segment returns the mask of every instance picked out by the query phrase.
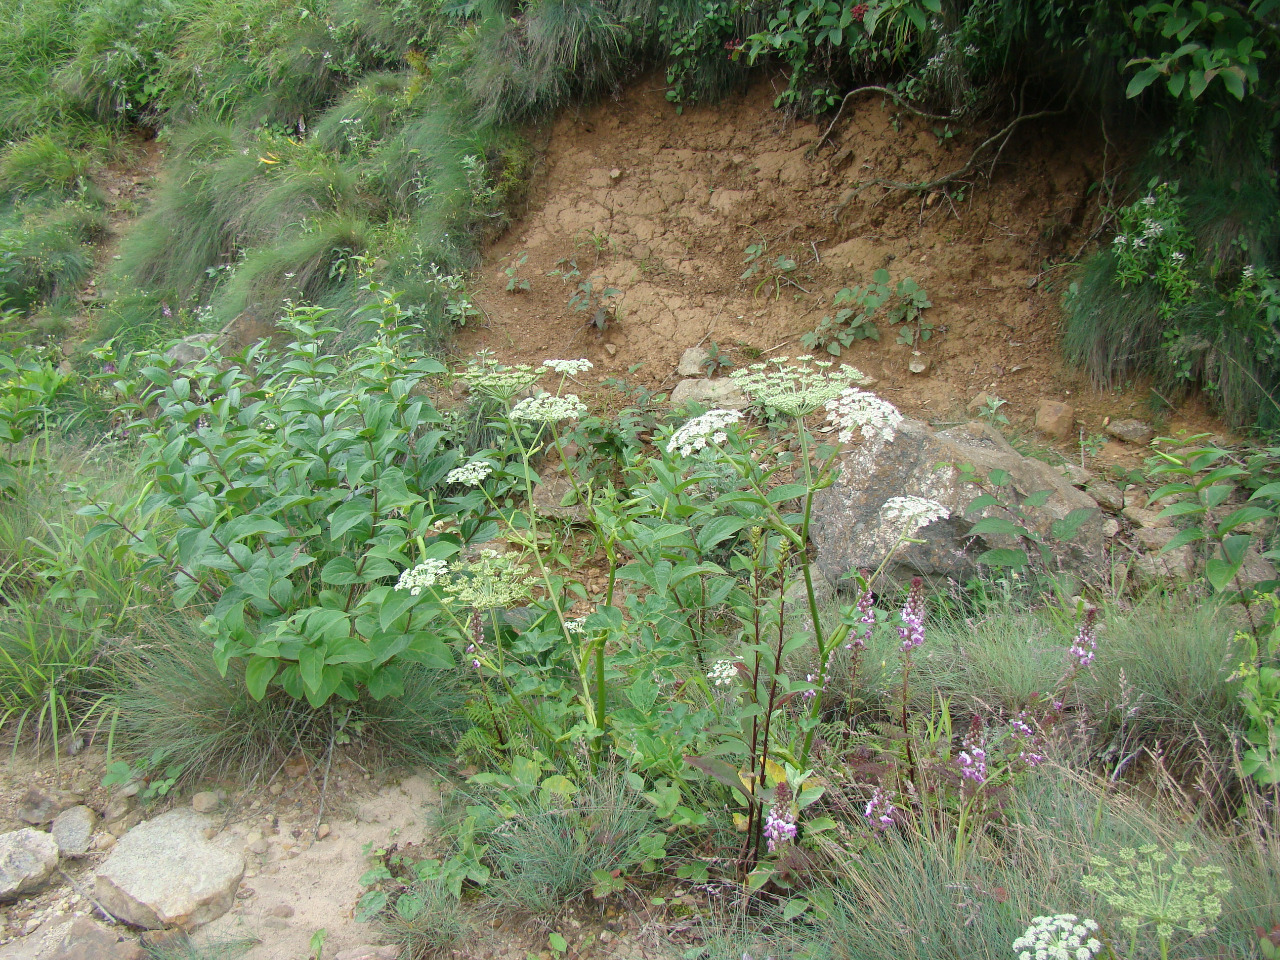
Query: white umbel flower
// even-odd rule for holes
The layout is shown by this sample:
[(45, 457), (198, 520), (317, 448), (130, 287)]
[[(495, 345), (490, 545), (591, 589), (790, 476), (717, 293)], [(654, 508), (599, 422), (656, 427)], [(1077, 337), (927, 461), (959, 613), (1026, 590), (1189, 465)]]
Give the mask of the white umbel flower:
[(511, 419), (537, 423), (556, 423), (561, 421), (578, 419), (588, 411), (585, 405), (574, 393), (557, 396), (543, 393), (520, 401), (511, 411)]
[(480, 486), (493, 472), (493, 465), (483, 460), (473, 460), (462, 466), (452, 469), (446, 476), (444, 481), (448, 484), (462, 484), (474, 487)]
[(459, 378), (475, 389), (501, 400), (509, 400), (531, 388), (542, 375), (542, 371), (523, 364), (512, 366), (499, 365), (489, 357), (482, 356), (470, 363), (467, 368), (458, 374)]
[(938, 520), (949, 518), (949, 510), (941, 504), (933, 500), (912, 496), (892, 497), (881, 506), (879, 515), (882, 522), (898, 525), (904, 528), (901, 536), (910, 536), (923, 527)]
[(667, 446), (667, 452), (687, 457), (711, 444), (723, 444), (727, 439), (726, 429), (731, 425), (740, 421), (742, 417), (738, 411), (715, 409), (688, 421), (674, 432)]
[(716, 662), (707, 674), (707, 678), (716, 686), (726, 686), (731, 684), (736, 680), (738, 671), (736, 665), (739, 661), (735, 659), (725, 659)]
[(866, 439), (880, 439), (886, 442), (892, 440), (904, 418), (894, 405), (874, 394), (851, 387), (826, 404), (827, 420), (840, 428), (839, 439), (841, 443), (851, 443), (855, 429)]
[(558, 373), (568, 376), (574, 376), (591, 369), (594, 365), (587, 359), (566, 360), (558, 359), (544, 360), (542, 365)]
[(846, 365), (835, 367), (831, 361), (813, 361), (810, 356), (796, 357), (801, 365), (787, 364), (788, 357), (776, 358), (771, 364), (759, 363), (731, 372), (730, 377), (753, 402), (785, 416), (797, 418), (806, 416), (837, 396), (852, 384), (866, 382), (866, 377), (854, 367)]
[(426, 559), (414, 567), (402, 573), (396, 585), (396, 590), (408, 590), (412, 596), (418, 596), (424, 588), (432, 587), (444, 574), (448, 566), (446, 561), (439, 559)]
[(1012, 949), (1021, 951), (1018, 960), (1091, 960), (1102, 951), (1103, 944), (1094, 934), (1098, 933), (1099, 926), (1094, 920), (1078, 918), (1074, 913), (1036, 917), (1021, 937), (1012, 942)]

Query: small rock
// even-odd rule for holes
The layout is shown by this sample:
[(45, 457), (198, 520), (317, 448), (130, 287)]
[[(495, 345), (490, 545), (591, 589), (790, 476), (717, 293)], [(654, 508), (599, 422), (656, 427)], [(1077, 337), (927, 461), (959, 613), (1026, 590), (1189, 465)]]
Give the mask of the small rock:
[(1124, 442), (1136, 444), (1147, 444), (1154, 436), (1154, 430), (1147, 424), (1135, 419), (1124, 419), (1110, 422), (1106, 425), (1105, 430), (1107, 434)]
[(587, 519), (586, 509), (582, 504), (577, 502), (573, 485), (568, 479), (562, 476), (550, 476), (544, 475), (541, 482), (533, 488), (533, 506), (538, 515), (581, 522)]
[(609, 176), (611, 180), (616, 180), (620, 178), (623, 172), (618, 168), (614, 168), (609, 171)]
[(285, 764), (284, 771), (287, 776), (295, 779), (303, 777), (310, 770), (310, 764), (306, 757), (298, 757)]
[(134, 960), (143, 956), (143, 952), (139, 945), (131, 941), (121, 941), (113, 929), (86, 917), (79, 917), (72, 922), (52, 954), (48, 955), (48, 960)]
[(331, 835), (331, 828), (329, 824), (323, 822), (318, 828), (316, 835), (317, 839), (323, 840)]
[(149, 929), (177, 925), (189, 930), (227, 913), (246, 866), (242, 856), (225, 844), (212, 844), (202, 837), (209, 820), (189, 809), (176, 809), (136, 826), (122, 838), (95, 876), (95, 892), (102, 905), (116, 917), (138, 927)]
[(270, 907), (265, 911), (266, 915), (272, 917), (280, 919), (288, 919), (294, 916), (295, 910), (291, 905), (285, 904), (277, 904)]
[(269, 793), (273, 796), (278, 796), (283, 793), (284, 787), (280, 782), (273, 782), (269, 788)]
[(1104, 517), (1103, 522), (1102, 533), (1104, 538), (1108, 540), (1114, 539), (1120, 533), (1120, 524), (1113, 517)]
[(604, 347), (609, 356), (613, 356), (617, 354), (618, 348), (613, 342), (605, 342)]
[(705, 374), (707, 367), (707, 362), (710, 358), (709, 352), (703, 348), (694, 346), (685, 350), (677, 367), (677, 374), (682, 377), (691, 378), (700, 378)]
[(48, 824), (61, 812), (80, 803), (82, 799), (81, 795), (60, 791), (50, 791), (37, 787), (30, 787), (19, 800), (16, 811), (17, 818), (24, 822), (36, 826)]
[(221, 804), (221, 799), (218, 794), (212, 791), (204, 791), (195, 794), (192, 798), (191, 803), (192, 808), (196, 813), (205, 814), (212, 813), (218, 809)]
[(101, 832), (94, 836), (91, 846), (92, 850), (101, 852), (109, 850), (116, 844), (117, 840), (115, 836), (109, 833)]
[(259, 831), (251, 831), (245, 838), (245, 847), (248, 852), (258, 855), (265, 855), (269, 849), (269, 845), (267, 841)]
[(51, 832), (62, 856), (72, 858), (84, 857), (89, 851), (97, 818), (93, 810), (83, 805), (77, 805), (62, 812), (54, 819)]
[(599, 941), (606, 943), (610, 942), (613, 938), (612, 932), (606, 929), (600, 931), (599, 936)]
[(1113, 513), (1117, 513), (1123, 510), (1125, 505), (1123, 492), (1116, 486), (1104, 480), (1095, 479), (1085, 487), (1087, 493), (1091, 495), (1103, 509)]
[(913, 354), (906, 367), (910, 373), (918, 375), (923, 374), (928, 371), (930, 364), (928, 358), (918, 354)]
[(255, 896), (256, 892), (253, 888), (243, 886), (236, 891), (235, 898), (237, 900), (245, 900)]
[(187, 337), (172, 345), (165, 353), (165, 357), (180, 368), (203, 361), (209, 355), (211, 346), (218, 340), (218, 334), (196, 334)]
[(29, 828), (25, 828), (0, 835), (0, 900), (9, 900), (37, 889), (44, 884), (57, 866), (59, 854), (57, 844), (49, 834)]
[(1074, 437), (1076, 424), (1076, 413), (1071, 405), (1047, 398), (1041, 400), (1037, 408), (1035, 423), (1036, 429), (1047, 436), (1060, 440), (1068, 440)]
[(746, 409), (750, 402), (735, 382), (727, 379), (716, 380), (701, 378), (682, 380), (672, 391), (670, 398), (672, 405), (681, 406), (690, 400), (711, 408), (738, 410)]

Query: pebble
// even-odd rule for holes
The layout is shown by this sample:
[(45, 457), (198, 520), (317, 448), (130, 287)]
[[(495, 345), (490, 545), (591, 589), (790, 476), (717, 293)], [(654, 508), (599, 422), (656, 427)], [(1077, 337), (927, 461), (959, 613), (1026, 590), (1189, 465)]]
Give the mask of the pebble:
[(268, 916), (280, 919), (288, 919), (294, 916), (295, 910), (291, 905), (285, 904), (277, 904), (269, 908), (265, 911)]
[(282, 783), (276, 782), (271, 784), (269, 791), (271, 795), (278, 796), (283, 793), (284, 788)]
[(324, 839), (331, 835), (331, 828), (329, 824), (324, 823), (319, 826), (316, 835), (318, 839)]

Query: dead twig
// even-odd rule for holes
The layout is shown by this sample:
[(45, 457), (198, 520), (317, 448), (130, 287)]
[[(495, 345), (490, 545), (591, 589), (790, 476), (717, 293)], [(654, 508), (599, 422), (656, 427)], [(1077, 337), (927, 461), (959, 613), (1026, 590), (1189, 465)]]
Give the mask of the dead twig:
[(868, 85), (851, 90), (843, 97), (835, 115), (830, 124), (822, 136), (809, 150), (810, 157), (821, 149), (830, 138), (842, 114), (844, 107), (850, 99), (857, 95), (869, 92), (878, 92), (893, 99), (896, 105), (916, 115), (926, 119), (947, 121), (958, 119), (958, 114), (941, 115), (924, 112), (908, 103), (902, 95), (888, 87), (873, 85)]
[(1079, 87), (1078, 82), (1061, 108), (1043, 110), (1028, 114), (1021, 112), (1002, 129), (978, 145), (964, 165), (946, 174), (929, 181), (912, 183), (877, 178), (861, 183), (835, 209), (832, 218), (838, 222), (845, 207), (863, 190), (877, 185), (886, 187), (890, 190), (904, 190), (914, 192), (926, 192), (963, 178), (972, 172), (977, 165), (981, 156), (994, 144), (999, 143), (992, 165), (996, 162), (1015, 129), (1024, 122), (1067, 113)]

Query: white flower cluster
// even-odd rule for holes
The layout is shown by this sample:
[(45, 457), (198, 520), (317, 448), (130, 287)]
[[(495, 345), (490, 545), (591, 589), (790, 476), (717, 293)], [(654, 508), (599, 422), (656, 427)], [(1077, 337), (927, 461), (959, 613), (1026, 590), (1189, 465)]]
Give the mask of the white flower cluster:
[(678, 453), (682, 456), (690, 456), (695, 452), (702, 450), (712, 443), (721, 444), (727, 440), (726, 428), (742, 419), (742, 415), (738, 411), (715, 409), (688, 421), (674, 432), (667, 446), (668, 452), (673, 454)]
[(1090, 960), (1102, 951), (1103, 943), (1093, 935), (1098, 931), (1098, 923), (1089, 919), (1080, 919), (1074, 914), (1036, 917), (1021, 937), (1015, 940), (1012, 945), (1013, 950), (1021, 950), (1018, 960)]
[(396, 585), (397, 590), (409, 590), (412, 596), (418, 596), (422, 589), (433, 586), (444, 574), (447, 568), (447, 562), (441, 559), (428, 559), (423, 561), (416, 566), (403, 572)]
[(523, 364), (509, 367), (497, 363), (484, 356), (472, 362), (457, 376), (473, 388), (498, 399), (509, 400), (533, 386), (542, 375), (542, 371)]
[(1170, 252), (1170, 260), (1176, 265), (1180, 265), (1186, 260), (1186, 254), (1179, 251)]
[(879, 438), (885, 442), (891, 441), (904, 418), (892, 404), (874, 394), (850, 387), (826, 404), (827, 420), (840, 428), (839, 439), (841, 443), (851, 443), (855, 428), (867, 439)]
[(561, 421), (578, 419), (588, 411), (585, 405), (574, 393), (561, 396), (543, 393), (522, 400), (513, 407), (510, 415), (512, 419), (536, 423), (556, 423)]
[(725, 659), (716, 662), (707, 674), (707, 678), (716, 686), (726, 686), (735, 682), (738, 674), (736, 666), (738, 659)]
[(911, 496), (889, 498), (882, 506), (879, 513), (880, 519), (884, 522), (901, 525), (904, 529), (900, 536), (908, 537), (929, 524), (949, 517), (949, 509), (934, 500)]
[(1143, 220), (1144, 236), (1148, 238), (1156, 238), (1162, 235), (1164, 231), (1164, 224), (1151, 218), (1147, 218)]
[(530, 567), (509, 554), (501, 554), (491, 549), (484, 549), (475, 561), (455, 563), (451, 569), (451, 577), (442, 590), (461, 605), (480, 611), (507, 607), (528, 596), (530, 586), (537, 581), (528, 576)]
[(584, 359), (570, 360), (553, 359), (543, 361), (543, 365), (558, 373), (568, 376), (574, 376), (591, 369), (593, 365), (590, 360)]
[(580, 633), (584, 631), (587, 618), (587, 614), (578, 618), (570, 619), (564, 621), (564, 626), (567, 632), (572, 633)]
[(756, 403), (785, 416), (797, 418), (806, 416), (838, 396), (852, 384), (866, 382), (866, 377), (853, 366), (843, 365), (837, 368), (829, 361), (815, 361), (809, 356), (796, 357), (797, 365), (787, 363), (788, 357), (778, 357), (770, 363), (757, 363), (730, 373), (730, 378)]
[(468, 486), (479, 487), (493, 472), (493, 464), (483, 460), (473, 460), (448, 472), (445, 478), (446, 484), (463, 484)]

